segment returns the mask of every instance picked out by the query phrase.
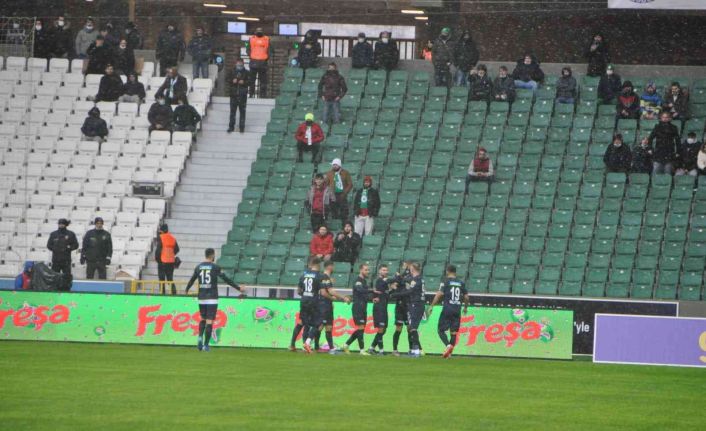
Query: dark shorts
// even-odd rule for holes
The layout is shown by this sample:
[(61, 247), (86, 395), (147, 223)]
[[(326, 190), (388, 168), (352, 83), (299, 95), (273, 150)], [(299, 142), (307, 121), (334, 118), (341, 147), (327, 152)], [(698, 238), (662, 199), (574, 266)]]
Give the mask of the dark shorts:
[(395, 308), (395, 325), (408, 325), (408, 309), (407, 304), (397, 304)]
[(317, 301), (313, 300), (305, 300), (300, 302), (300, 320), (302, 325), (307, 326), (319, 326), (318, 309), (318, 305)]
[(408, 325), (410, 330), (417, 330), (419, 327), (423, 318), (425, 310), (424, 304), (411, 304), (409, 307), (409, 321)]
[(216, 316), (217, 312), (218, 304), (199, 304), (199, 311), (202, 319), (207, 320), (214, 320)]
[(333, 311), (333, 304), (329, 301), (325, 301), (319, 304), (319, 310), (319, 316), (318, 316), (320, 324), (327, 325), (332, 325), (334, 320)]
[(388, 324), (388, 313), (387, 304), (379, 303), (373, 305), (373, 320), (375, 328), (387, 328)]
[(367, 304), (358, 304), (354, 303), (352, 307), (352, 316), (354, 320), (356, 325), (364, 325), (367, 320)]
[(438, 322), (438, 330), (444, 332), (450, 330), (453, 332), (458, 332), (460, 325), (460, 311), (452, 310), (444, 310), (441, 315)]

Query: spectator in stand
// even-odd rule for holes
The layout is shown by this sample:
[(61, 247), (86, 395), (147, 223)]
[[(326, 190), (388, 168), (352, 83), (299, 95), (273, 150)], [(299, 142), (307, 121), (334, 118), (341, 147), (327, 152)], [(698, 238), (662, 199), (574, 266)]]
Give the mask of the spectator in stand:
[(606, 69), (606, 73), (601, 76), (598, 87), (598, 95), (603, 104), (611, 104), (615, 103), (616, 98), (620, 95), (622, 87), (622, 82), (619, 74), (615, 73), (613, 64), (609, 64)]
[(631, 81), (625, 81), (622, 85), (622, 89), (620, 94), (617, 99), (617, 119), (638, 119), (640, 114), (640, 99), (634, 91)]
[(117, 41), (110, 37), (109, 31), (107, 27), (102, 27), (99, 32), (99, 36), (103, 37), (105, 46), (112, 50), (113, 51), (117, 49), (118, 43), (120, 41)]
[(558, 103), (569, 104), (574, 104), (577, 93), (577, 84), (576, 79), (572, 75), (572, 70), (569, 66), (562, 68), (562, 74), (557, 83), (556, 90), (556, 99)]
[(105, 73), (100, 81), (98, 93), (94, 98), (95, 102), (106, 101), (113, 102), (117, 101), (123, 93), (123, 83), (121, 78), (114, 71), (114, 67), (109, 63), (105, 69)]
[(80, 262), (82, 265), (86, 264), (86, 279), (93, 279), (97, 270), (98, 274), (98, 279), (104, 280), (107, 278), (106, 270), (106, 266), (110, 264), (113, 250), (112, 245), (112, 239), (110, 233), (103, 229), (104, 222), (101, 217), (96, 217), (94, 221), (94, 229), (88, 231), (84, 236), (82, 244)]
[(269, 37), (265, 35), (262, 28), (258, 27), (246, 46), (246, 50), (250, 58), (249, 69), (250, 67), (250, 97), (254, 97), (256, 78), (259, 82), (259, 97), (265, 97), (267, 88), (267, 77), (268, 61), (271, 57), (273, 52)]
[(340, 159), (336, 158), (331, 163), (331, 169), (326, 174), (326, 180), (328, 187), (332, 190), (335, 200), (332, 206), (332, 214), (334, 218), (341, 220), (342, 224), (349, 217), (348, 199), (348, 193), (353, 189), (352, 179), (350, 173), (346, 170), (342, 168), (342, 164)]
[(158, 95), (155, 102), (153, 103), (148, 112), (148, 120), (150, 124), (149, 131), (160, 130), (171, 131), (170, 128), (172, 123), (173, 111), (171, 105), (166, 103), (164, 96)]
[(678, 167), (675, 174), (679, 176), (685, 175), (698, 176), (698, 168), (697, 163), (699, 154), (704, 143), (698, 141), (697, 136), (695, 132), (689, 132), (686, 139), (681, 142), (678, 149)]
[(86, 74), (103, 74), (107, 66), (113, 62), (113, 51), (105, 45), (103, 36), (98, 36), (93, 44), (88, 49), (88, 64), (86, 68)]
[(508, 70), (506, 66), (500, 66), (498, 74), (495, 79), (493, 85), (493, 100), (495, 101), (513, 103), (515, 96), (515, 86), (514, 81), (508, 74)]
[(127, 74), (127, 82), (123, 84), (122, 95), (119, 99), (120, 102), (143, 103), (144, 99), (146, 96), (144, 86), (138, 79), (138, 76), (136, 72), (133, 71)]
[(75, 233), (67, 229), (71, 221), (63, 218), (58, 221), (58, 229), (50, 234), (47, 244), (47, 248), (52, 252), (52, 270), (64, 274), (71, 275), (72, 270), (71, 265), (71, 253), (79, 248), (79, 245)]
[(249, 71), (245, 69), (243, 58), (237, 58), (234, 70), (230, 74), (227, 81), (229, 85), (230, 102), (229, 125), (227, 132), (231, 134), (234, 130), (236, 113), (240, 110), (239, 123), (239, 132), (244, 133), (246, 114), (246, 110), (248, 95), (248, 91), (251, 81)]
[(601, 33), (599, 33), (594, 35), (593, 39), (585, 54), (588, 61), (587, 75), (594, 77), (603, 76), (607, 66), (610, 61), (608, 46)]
[(43, 22), (41, 19), (37, 19), (35, 23), (33, 39), (33, 45), (34, 57), (42, 58), (51, 59), (51, 52), (52, 42), (50, 38), (49, 30), (45, 27)]
[(201, 116), (192, 105), (189, 104), (186, 96), (182, 96), (177, 101), (178, 105), (173, 112), (173, 131), (185, 131), (195, 133), (197, 129), (198, 124), (201, 120)]
[(677, 82), (673, 82), (670, 87), (670, 89), (664, 97), (662, 107), (663, 110), (671, 113), (673, 119), (684, 120), (688, 118), (688, 98), (686, 92), (682, 90), (681, 85)]
[(8, 28), (6, 32), (5, 39), (4, 43), (14, 45), (23, 45), (27, 36), (25, 30), (21, 26), (19, 21), (11, 20), (11, 24)]
[(192, 74), (194, 79), (201, 77), (202, 78), (209, 78), (209, 73), (208, 68), (212, 53), (212, 44), (211, 37), (205, 34), (203, 27), (196, 27), (196, 35), (189, 43), (188, 50), (192, 58), (193, 73)]
[(512, 74), (512, 78), (516, 81), (514, 83), (516, 88), (536, 90), (544, 79), (544, 73), (541, 69), (538, 61), (533, 55), (528, 53), (522, 59), (518, 60), (515, 68)]
[(345, 95), (347, 91), (347, 87), (344, 77), (338, 72), (336, 64), (333, 62), (328, 65), (327, 70), (322, 77), (319, 83), (318, 90), (321, 98), (324, 104), (323, 113), (323, 122), (328, 124), (341, 122), (340, 113), (340, 101)]
[(640, 98), (640, 107), (641, 117), (644, 119), (657, 119), (661, 110), (662, 104), (662, 99), (656, 90), (656, 86), (654, 82), (651, 82), (646, 85), (645, 91)]
[(450, 70), (454, 57), (454, 44), (451, 39), (450, 28), (446, 27), (441, 30), (440, 36), (434, 41), (432, 52), (432, 61), (434, 68), (434, 77), (436, 86), (442, 86), (451, 87), (451, 74)]
[(480, 147), (477, 152), (475, 157), (469, 166), (466, 181), (466, 187), (471, 182), (483, 181), (489, 183), (493, 182), (494, 178), (494, 169), (492, 160), (488, 157), (486, 149), (482, 147)]
[(325, 181), (323, 174), (317, 173), (314, 179), (311, 187), (307, 194), (307, 198), (305, 202), (305, 206), (310, 213), (312, 232), (317, 232), (320, 226), (326, 225), (326, 220), (329, 213), (330, 207), (334, 200), (334, 197), (331, 193)]
[(65, 21), (64, 16), (59, 16), (55, 22), (54, 28), (50, 31), (49, 36), (50, 43), (52, 47), (51, 52), (52, 50), (53, 57), (60, 58), (70, 58), (72, 55), (73, 45), (71, 35), (70, 25)]
[(660, 116), (660, 121), (654, 128), (648, 138), (651, 145), (654, 141), (653, 164), (653, 174), (666, 174), (670, 175), (674, 173), (674, 163), (677, 156), (677, 150), (680, 139), (679, 132), (676, 126), (671, 123), (671, 115), (667, 112), (663, 112)]
[(297, 142), (298, 155), (297, 162), (303, 162), (303, 153), (306, 151), (312, 151), (312, 163), (317, 164), (320, 162), (320, 145), (324, 138), (324, 133), (320, 126), (314, 122), (314, 113), (307, 113), (305, 116), (304, 122), (299, 125), (295, 134), (295, 138)]
[(361, 236), (367, 235), (371, 235), (374, 227), (374, 219), (378, 215), (380, 207), (380, 199), (378, 191), (373, 186), (373, 181), (371, 176), (365, 176), (363, 183), (363, 188), (357, 191), (354, 200), (354, 208), (355, 222), (354, 229), (357, 234)]
[(176, 295), (176, 286), (173, 282), (174, 269), (179, 266), (180, 261), (177, 256), (180, 250), (177, 241), (169, 231), (167, 223), (160, 226), (160, 232), (158, 238), (155, 253), (155, 259), (158, 265), (158, 277), (160, 281), (162, 294), (166, 294), (166, 285), (171, 282), (171, 291), (172, 295)]
[(334, 252), (333, 236), (328, 232), (328, 228), (324, 225), (321, 225), (313, 236), (310, 242), (310, 251), (311, 257), (315, 257), (326, 261), (330, 260)]
[(74, 47), (76, 56), (81, 59), (89, 58), (90, 53), (88, 51), (89, 47), (94, 43), (99, 35), (95, 28), (95, 23), (93, 19), (89, 17), (86, 21), (85, 26), (77, 34), (75, 40), (75, 45)]
[(345, 221), (342, 231), (338, 233), (334, 241), (334, 253), (331, 259), (336, 262), (347, 262), (353, 264), (357, 260), (362, 243), (361, 236), (354, 231), (353, 224), (349, 221)]
[(15, 278), (14, 289), (17, 290), (27, 290), (31, 289), (31, 278), (32, 278), (34, 262), (32, 261), (26, 261), (24, 264), (22, 273), (21, 273)]
[(170, 23), (159, 35), (158, 37), (156, 49), (156, 57), (159, 62), (160, 70), (160, 76), (165, 76), (168, 68), (176, 67), (178, 63), (184, 60), (185, 50), (185, 44), (182, 36), (180, 32), (178, 32), (174, 25)]
[(123, 39), (118, 42), (118, 44), (114, 56), (114, 65), (116, 70), (116, 74), (121, 75), (127, 75), (135, 70), (135, 59), (134, 52), (129, 48), (127, 40)]
[(640, 173), (651, 174), (653, 167), (653, 151), (648, 138), (642, 138), (632, 151), (632, 163), (631, 172), (636, 173)]
[(605, 164), (608, 172), (625, 173), (629, 173), (631, 169), (632, 159), (632, 154), (630, 148), (623, 143), (623, 138), (621, 134), (615, 134), (612, 143), (608, 145), (603, 158)]
[(298, 64), (302, 69), (315, 68), (319, 66), (319, 57), (322, 51), (320, 42), (318, 40), (316, 35), (311, 31), (307, 31), (300, 45), (298, 53)]
[(455, 84), (458, 86), (466, 86), (470, 70), (475, 67), (479, 60), (479, 53), (475, 43), (469, 31), (465, 30), (462, 34), (461, 37), (454, 47), (454, 63), (456, 67), (455, 76)]
[(119, 44), (121, 39), (120, 32), (116, 30), (112, 22), (108, 22), (105, 27), (105, 28), (101, 30), (101, 35), (103, 35), (106, 41), (106, 44), (110, 46), (111, 48), (116, 49)]
[(388, 32), (381, 32), (379, 39), (374, 46), (374, 61), (376, 69), (382, 69), (388, 71), (388, 72), (396, 68), (399, 61), (399, 50), (395, 41), (391, 38), (391, 34)]
[(107, 123), (100, 116), (100, 111), (97, 107), (93, 107), (88, 113), (88, 115), (83, 124), (81, 129), (83, 141), (91, 141), (101, 143), (104, 141), (108, 133)]
[(702, 145), (700, 150), (697, 156), (697, 162), (698, 174), (701, 175), (706, 175), (706, 139), (704, 139), (704, 144)]
[(166, 104), (174, 104), (181, 97), (186, 97), (188, 90), (188, 84), (186, 78), (178, 73), (176, 65), (172, 67), (168, 68), (166, 77), (163, 83), (156, 92), (155, 98), (162, 95), (166, 100)]
[(125, 39), (127, 39), (128, 44), (128, 48), (134, 52), (134, 50), (143, 49), (143, 43), (141, 35), (133, 22), (131, 21), (127, 23), (124, 31), (125, 35)]
[(476, 68), (470, 70), (470, 100), (489, 102), (493, 93), (493, 83), (487, 73), (487, 67), (482, 64)]
[(422, 59), (426, 61), (432, 62), (433, 56), (432, 51), (433, 53), (433, 41), (429, 40), (426, 44), (424, 48), (422, 50)]
[(371, 44), (367, 42), (365, 33), (360, 32), (358, 35), (357, 43), (353, 46), (351, 54), (352, 62), (352, 68), (358, 69), (363, 68), (369, 68), (373, 67), (374, 63), (373, 49)]

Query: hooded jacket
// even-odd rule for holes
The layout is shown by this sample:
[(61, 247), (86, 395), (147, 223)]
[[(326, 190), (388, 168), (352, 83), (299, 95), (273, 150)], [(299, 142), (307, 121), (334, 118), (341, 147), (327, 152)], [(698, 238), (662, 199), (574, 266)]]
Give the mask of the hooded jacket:
[(81, 254), (81, 259), (91, 262), (100, 262), (111, 258), (113, 250), (112, 247), (112, 239), (110, 233), (103, 229), (99, 230), (94, 228), (86, 232), (82, 241)]
[(304, 39), (301, 43), (298, 52), (298, 61), (301, 68), (304, 69), (316, 67), (318, 62), (318, 58), (322, 51), (320, 42), (306, 35)]
[[(562, 75), (559, 79), (557, 83), (556, 90), (556, 95), (558, 99), (560, 97), (565, 98), (576, 98), (576, 94), (577, 84), (576, 79), (572, 76), (572, 72), (571, 68), (567, 67), (562, 70)], [(570, 75), (564, 76), (563, 71), (568, 71)]]
[(34, 265), (34, 261), (26, 261), (23, 268), (23, 272), (15, 278), (14, 289), (17, 290), (25, 290), (30, 289), (31, 277), (32, 270)]
[(156, 56), (158, 60), (167, 62), (184, 61), (185, 45), (182, 35), (175, 27), (173, 31), (170, 31), (166, 28), (159, 34), (156, 49)]
[(334, 249), (333, 236), (329, 233), (323, 237), (316, 232), (312, 237), (310, 244), (310, 251), (311, 255), (331, 255), (334, 253)]
[[(367, 197), (368, 201), (367, 206), (368, 215), (372, 217), (377, 217), (379, 213), (380, 205), (380, 199), (378, 191), (374, 187), (373, 189), (372, 184), (367, 190)], [(355, 216), (360, 215), (361, 205), (361, 201), (363, 189), (358, 189), (355, 195), (354, 204), (354, 212)]]
[(604, 40), (598, 44), (595, 50), (591, 51), (591, 47), (594, 43), (593, 39), (586, 49), (585, 56), (588, 60), (587, 75), (592, 76), (601, 76), (605, 73), (606, 68), (610, 61), (608, 46), (607, 42)]
[(188, 50), (194, 62), (207, 62), (210, 60), (212, 52), (212, 41), (210, 36), (204, 34), (201, 36), (196, 36), (190, 41), (188, 46)]
[(376, 41), (374, 47), (374, 62), (376, 67), (382, 69), (389, 71), (395, 68), (399, 61), (399, 50), (395, 41), (390, 37), (387, 43), (384, 43), (380, 40)]
[(506, 102), (507, 101), (511, 104), (514, 100), (516, 92), (513, 78), (509, 75), (503, 78), (499, 76), (496, 77), (493, 83), (493, 97), (500, 101), (497, 97), (503, 95), (503, 94), (507, 96)]
[(603, 159), (606, 166), (611, 172), (629, 172), (631, 168), (632, 156), (630, 148), (625, 144), (616, 147), (613, 143), (610, 143), (605, 151)]
[(81, 131), (84, 135), (90, 137), (94, 137), (98, 136), (103, 138), (108, 134), (107, 123), (100, 116), (100, 112), (97, 107), (93, 107), (88, 113), (88, 115), (83, 124)]
[(87, 74), (104, 74), (107, 65), (112, 63), (113, 59), (113, 51), (105, 43), (99, 47), (94, 42), (87, 50), (89, 59), (86, 71)]
[(134, 71), (135, 62), (135, 58), (133, 50), (129, 48), (129, 44), (128, 47), (124, 49), (122, 49), (118, 46), (115, 51), (114, 64), (113, 64), (117, 74), (127, 74)]
[(524, 64), (524, 58), (519, 59), (516, 64), (516, 66), (512, 73), (512, 79), (519, 80), (525, 82), (533, 81), (540, 82), (544, 80), (544, 73), (541, 69), (539, 64), (534, 56), (531, 56), (532, 60), (530, 65)]
[(71, 261), (71, 252), (78, 249), (79, 245), (75, 233), (65, 228), (63, 229), (58, 229), (50, 234), (47, 244), (47, 248), (53, 253), (52, 258), (53, 261)]
[(80, 30), (77, 34), (75, 40), (75, 47), (74, 45), (75, 52), (77, 56), (83, 55), (85, 56), (89, 54), (88, 51), (89, 47), (94, 43), (99, 33), (94, 24), (92, 31), (88, 31), (85, 27)]
[(654, 144), (653, 161), (661, 163), (669, 163), (675, 161), (677, 149), (680, 138), (678, 128), (670, 122), (665, 123), (660, 121), (654, 128), (650, 134), (648, 139), (650, 144)]
[(134, 50), (143, 48), (143, 42), (142, 37), (138, 30), (133, 23), (129, 22), (125, 30), (125, 38), (128, 44), (128, 49)]
[(187, 104), (183, 104), (176, 107), (173, 112), (173, 123), (178, 126), (188, 127), (191, 126), (195, 126), (202, 120), (200, 115), (193, 106)]
[(327, 101), (333, 101), (337, 98), (343, 98), (347, 92), (347, 88), (344, 77), (336, 70), (327, 70), (322, 77), (318, 85), (319, 95)]
[[(624, 81), (621, 92), (618, 96), (616, 108), (618, 117), (625, 119), (636, 119), (639, 117), (640, 109), (640, 100), (636, 93), (632, 90), (626, 93), (626, 88), (632, 88), (632, 83), (629, 81)], [(624, 115), (623, 111), (627, 111)]]
[[(458, 69), (467, 74), (479, 61), (479, 53), (475, 43), (470, 35), (470, 31), (464, 31), (460, 39), (456, 43), (454, 49), (454, 63)], [(464, 39), (467, 34), (470, 39)]]
[(105, 74), (100, 81), (98, 93), (95, 100), (96, 102), (105, 101), (113, 102), (118, 100), (118, 99), (123, 93), (123, 87), (124, 85), (121, 78), (115, 72), (111, 75)]
[(487, 73), (482, 77), (477, 74), (471, 75), (469, 80), (470, 84), (470, 99), (476, 101), (480, 100), (485, 101), (489, 100), (493, 93), (493, 83)]
[(136, 75), (136, 80), (132, 83), (129, 79), (123, 86), (123, 94), (126, 95), (132, 96), (136, 95), (140, 97), (140, 99), (144, 99), (146, 95), (145, 92), (144, 86), (140, 81), (139, 83), (138, 79)]
[(150, 108), (148, 114), (148, 120), (152, 125), (159, 124), (165, 127), (169, 127), (172, 123), (173, 111), (171, 105), (167, 104), (162, 105), (158, 102), (154, 102)]
[(373, 48), (371, 44), (366, 41), (364, 42), (359, 42), (354, 45), (351, 52), (352, 62), (352, 68), (363, 68), (372, 67), (374, 63)]
[[(337, 234), (334, 241), (334, 253), (332, 257), (332, 260), (340, 262), (345, 262), (354, 263), (359, 254), (362, 242), (360, 235), (355, 232), (351, 232), (350, 236), (346, 235), (343, 231)], [(344, 235), (344, 239), (339, 239), (340, 234)]]
[[(320, 144), (324, 139), (324, 135), (323, 131), (320, 126), (316, 123), (312, 123), (311, 128), (311, 137), (312, 145)], [(304, 144), (308, 144), (308, 141), (306, 137), (306, 132), (307, 126), (306, 122), (302, 122), (298, 127), (295, 133), (295, 137), (296, 141)]]
[[(323, 203), (323, 212), (321, 215), (325, 218), (329, 210), (330, 204), (335, 201), (335, 197), (328, 187), (327, 187), (325, 182), (322, 187), (323, 197), (322, 199)], [(313, 206), (314, 196), (316, 192), (316, 185), (312, 185), (307, 194), (306, 200), (304, 204), (311, 215), (314, 210)]]
[(632, 151), (632, 167), (631, 171), (635, 173), (643, 173), (650, 174), (653, 169), (653, 150), (651, 145), (643, 146), (639, 142)]
[[(640, 110), (642, 114), (649, 113), (653, 113), (658, 114), (661, 110), (662, 102), (662, 98), (657, 92), (654, 84), (650, 83), (646, 88), (640, 98)], [(648, 92), (648, 88), (655, 88), (655, 92), (651, 94)]]
[(435, 68), (440, 69), (448, 68), (454, 59), (454, 42), (450, 38), (450, 36), (444, 39), (441, 35), (433, 42), (432, 53), (432, 61)]
[(620, 75), (613, 73), (612, 75), (608, 75), (604, 73), (601, 77), (599, 83), (597, 91), (599, 96), (604, 102), (608, 102), (614, 99), (621, 93), (622, 83)]

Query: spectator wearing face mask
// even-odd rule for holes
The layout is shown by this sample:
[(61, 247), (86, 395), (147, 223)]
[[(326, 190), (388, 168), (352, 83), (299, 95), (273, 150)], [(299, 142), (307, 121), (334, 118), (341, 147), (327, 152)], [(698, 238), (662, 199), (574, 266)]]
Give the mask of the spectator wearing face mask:
[(135, 59), (134, 52), (129, 48), (127, 40), (123, 39), (118, 42), (117, 49), (115, 50), (114, 65), (116, 74), (121, 75), (127, 75), (134, 71), (135, 63)]
[(643, 138), (634, 148), (632, 152), (632, 157), (631, 172), (636, 173), (640, 173), (651, 174), (653, 167), (653, 150), (648, 138)]
[(677, 150), (680, 139), (679, 132), (676, 126), (671, 123), (671, 115), (667, 112), (663, 112), (660, 116), (660, 121), (653, 129), (648, 139), (651, 146), (654, 141), (653, 164), (653, 174), (666, 174), (670, 175), (674, 173), (674, 163), (677, 157)]
[(88, 49), (96, 40), (99, 35), (95, 28), (95, 24), (93, 18), (88, 18), (83, 28), (77, 33), (75, 41), (75, 52), (78, 58), (85, 59), (89, 57)]
[(303, 69), (313, 68), (318, 67), (319, 61), (319, 57), (322, 51), (320, 43), (313, 32), (307, 31), (300, 45), (298, 53), (298, 64)]
[(234, 69), (230, 74), (227, 81), (229, 85), (230, 93), (230, 108), (228, 134), (234, 132), (236, 114), (240, 110), (239, 125), (239, 132), (244, 133), (248, 92), (251, 80), (250, 73), (245, 68), (243, 59), (238, 58)]
[(342, 167), (341, 160), (337, 158), (332, 161), (331, 168), (326, 174), (326, 181), (328, 186), (333, 192), (335, 200), (332, 206), (332, 214), (334, 218), (341, 220), (342, 224), (349, 217), (348, 198), (348, 193), (353, 189), (352, 179), (350, 173)]
[(643, 93), (640, 98), (640, 107), (641, 117), (645, 119), (654, 119), (658, 118), (662, 107), (662, 98), (657, 92), (655, 83), (650, 81), (647, 85)]
[(456, 67), (455, 78), (455, 84), (458, 86), (466, 86), (467, 84), (468, 76), (472, 68), (474, 68), (478, 62), (479, 58), (479, 53), (475, 43), (469, 31), (465, 30), (460, 39), (456, 44), (454, 48), (454, 63)]
[(5, 41), (4, 43), (8, 44), (19, 45), (23, 45), (27, 36), (25, 31), (22, 27), (18, 21), (13, 20), (10, 25), (6, 32)]
[(100, 116), (100, 110), (96, 107), (92, 107), (88, 114), (81, 129), (82, 135), (82, 140), (85, 141), (103, 142), (108, 134), (108, 130), (106, 122)]
[(357, 191), (354, 200), (354, 212), (355, 232), (361, 236), (367, 235), (371, 235), (374, 227), (374, 219), (378, 216), (380, 207), (380, 200), (378, 191), (373, 186), (373, 181), (371, 176), (365, 176), (363, 183), (363, 187)]
[(526, 54), (522, 59), (518, 60), (515, 68), (512, 74), (512, 76), (515, 81), (515, 87), (518, 88), (536, 90), (544, 79), (544, 72), (542, 71), (538, 62), (534, 56), (530, 54)]
[(570, 67), (564, 67), (562, 70), (562, 74), (557, 83), (556, 90), (556, 99), (558, 103), (569, 104), (573, 104), (576, 97), (577, 84), (576, 80), (572, 75), (572, 71)]
[(451, 40), (450, 28), (446, 27), (441, 30), (440, 35), (434, 42), (432, 50), (432, 61), (434, 68), (435, 85), (449, 87), (451, 84), (451, 75), (450, 68), (454, 59), (454, 44)]
[(396, 68), (399, 61), (399, 50), (395, 42), (391, 37), (389, 32), (381, 32), (379, 40), (374, 44), (374, 61), (376, 69), (382, 69), (388, 71), (388, 72)]
[(33, 43), (34, 57), (51, 59), (52, 43), (48, 29), (46, 29), (42, 20), (39, 19), (35, 21), (35, 26), (33, 30)]
[(59, 16), (54, 24), (54, 28), (50, 31), (49, 36), (53, 57), (60, 58), (67, 58), (72, 56), (73, 47), (70, 26), (65, 20), (63, 16)]
[(171, 22), (159, 35), (158, 37), (156, 49), (156, 57), (159, 62), (160, 70), (160, 76), (165, 76), (168, 68), (175, 67), (184, 59), (185, 51), (185, 44), (181, 34)]
[(616, 134), (613, 139), (612, 143), (608, 145), (603, 158), (605, 164), (608, 172), (615, 173), (629, 173), (632, 165), (632, 154), (630, 148), (623, 143), (623, 139), (621, 134)]
[(498, 74), (493, 83), (493, 91), (492, 96), (495, 101), (513, 103), (516, 94), (515, 89), (514, 80), (508, 74), (508, 69), (504, 66), (500, 66)]
[(106, 68), (103, 76), (100, 81), (98, 93), (94, 99), (97, 102), (104, 101), (113, 102), (118, 101), (119, 97), (123, 94), (123, 83), (121, 78), (114, 71), (114, 67), (109, 64)]
[(175, 66), (167, 69), (167, 75), (163, 83), (156, 92), (156, 96), (163, 96), (165, 99), (167, 104), (174, 104), (181, 97), (186, 97), (188, 90), (188, 86), (186, 78), (177, 72), (177, 67)]
[(595, 34), (589, 46), (586, 51), (585, 55), (588, 61), (587, 75), (595, 77), (602, 76), (605, 72), (610, 59), (608, 45), (604, 39), (602, 34)]
[(334, 123), (340, 123), (340, 101), (345, 95), (347, 91), (346, 81), (338, 71), (335, 63), (328, 64), (328, 69), (322, 77), (319, 83), (318, 90), (321, 98), (324, 104), (323, 115), (323, 122), (327, 124)]
[(352, 67), (357, 69), (364, 68), (368, 68), (372, 67), (374, 63), (373, 50), (372, 45), (366, 41), (365, 33), (360, 32), (358, 36), (356, 44), (353, 46), (351, 54), (352, 62)]
[(122, 95), (119, 99), (120, 102), (142, 103), (146, 95), (145, 92), (144, 85), (138, 80), (138, 75), (134, 71), (127, 74), (127, 82), (123, 86)]
[(678, 157), (677, 168), (675, 175), (679, 176), (683, 175), (698, 176), (698, 167), (697, 163), (699, 154), (703, 146), (702, 142), (698, 141), (697, 136), (695, 132), (689, 132), (686, 139), (682, 141), (678, 148)]
[(477, 68), (471, 69), (470, 76), (470, 99), (476, 101), (482, 101), (489, 102), (493, 92), (493, 83), (487, 73), (487, 67), (481, 63)]
[(88, 49), (88, 64), (86, 68), (86, 74), (103, 74), (107, 66), (113, 62), (113, 51), (105, 45), (103, 36), (98, 36)]
[(200, 78), (209, 78), (208, 64), (209, 65), (212, 52), (212, 44), (211, 37), (205, 34), (202, 27), (196, 27), (196, 36), (189, 42), (188, 49), (189, 52), (192, 57), (193, 79)]
[(71, 253), (79, 248), (79, 245), (75, 233), (67, 229), (70, 222), (63, 218), (58, 221), (58, 229), (50, 234), (47, 244), (47, 248), (52, 252), (52, 270), (56, 272), (60, 272), (64, 274), (71, 275)]
[(124, 31), (126, 39), (128, 43), (128, 48), (133, 51), (139, 49), (143, 49), (143, 42), (142, 37), (134, 22), (131, 21), (127, 23)]
[(617, 98), (617, 103), (616, 107), (618, 119), (635, 119), (639, 118), (640, 112), (640, 99), (634, 91), (633, 86), (631, 81), (624, 81), (621, 92)]
[(669, 90), (663, 99), (662, 109), (671, 113), (673, 119), (684, 120), (688, 118), (688, 98), (686, 93), (682, 89), (678, 82), (673, 82), (670, 87)]
[(305, 116), (305, 121), (299, 125), (295, 134), (295, 139), (297, 142), (298, 157), (297, 162), (303, 162), (303, 153), (306, 151), (311, 151), (312, 155), (312, 163), (317, 164), (321, 161), (319, 160), (320, 150), (320, 145), (324, 138), (324, 133), (320, 126), (314, 122), (314, 117), (313, 113), (307, 113)]
[(150, 124), (149, 131), (160, 130), (170, 131), (170, 128), (172, 123), (173, 111), (171, 105), (166, 103), (164, 96), (158, 95), (155, 101), (150, 108), (148, 114), (148, 120)]
[(187, 131), (192, 133), (196, 132), (198, 124), (201, 120), (201, 117), (194, 107), (189, 104), (186, 96), (181, 96), (177, 101), (178, 106), (173, 110), (173, 131)]
[(262, 28), (258, 27), (255, 31), (255, 34), (250, 38), (246, 48), (250, 61), (249, 65), (250, 71), (250, 97), (254, 97), (256, 80), (259, 84), (259, 97), (265, 97), (267, 88), (267, 76), (268, 62), (272, 55), (273, 51), (269, 37), (265, 35)]
[(622, 83), (620, 75), (616, 73), (612, 64), (609, 64), (606, 69), (606, 72), (601, 76), (598, 87), (598, 95), (603, 104), (610, 104), (615, 103), (616, 98), (620, 95), (622, 87)]

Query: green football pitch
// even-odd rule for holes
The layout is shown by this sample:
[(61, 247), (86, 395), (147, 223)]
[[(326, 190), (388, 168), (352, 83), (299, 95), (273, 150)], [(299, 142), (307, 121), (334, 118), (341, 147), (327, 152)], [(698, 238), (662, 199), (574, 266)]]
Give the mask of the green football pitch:
[(198, 352), (195, 348), (117, 345), (23, 342), (0, 342), (0, 425), (7, 430), (406, 430), (703, 430), (706, 419), (704, 404), (706, 373), (704, 369), (606, 365), (596, 365), (586, 360), (562, 361), (455, 357), (446, 361), (439, 357), (407, 358), (291, 353), (282, 351), (214, 348), (211, 352)]

